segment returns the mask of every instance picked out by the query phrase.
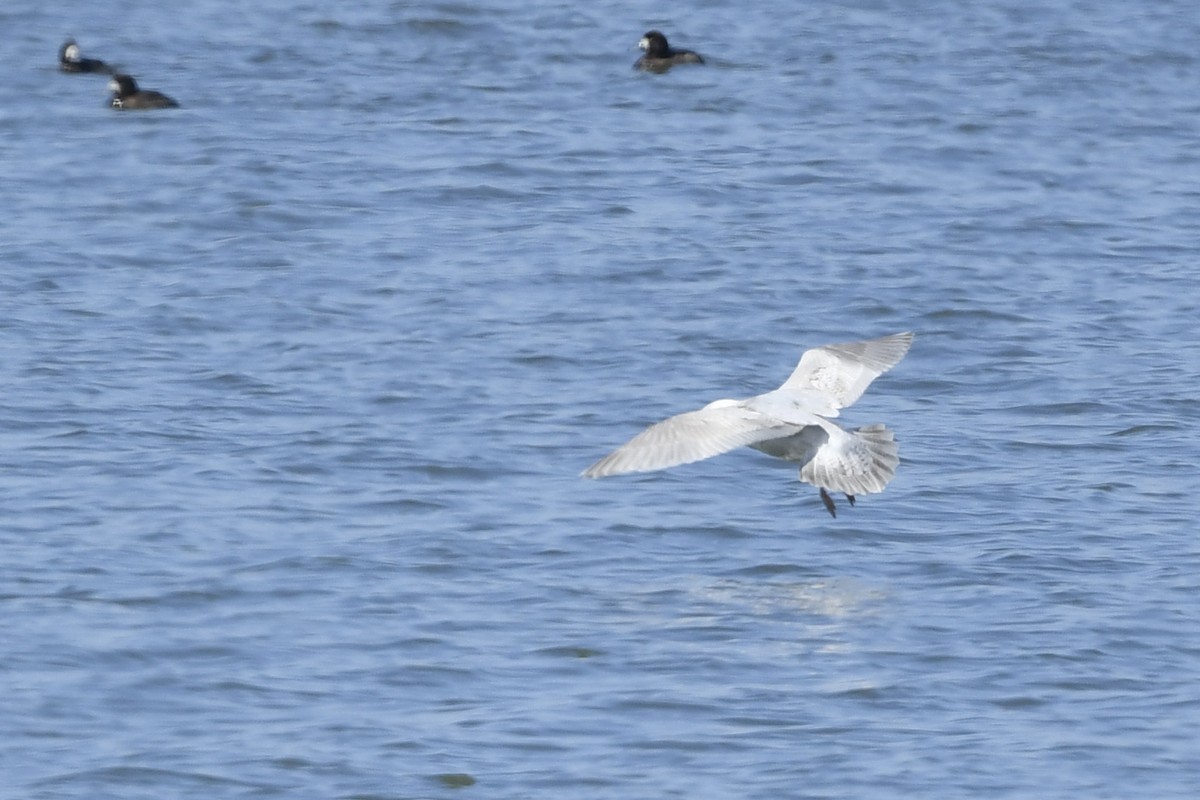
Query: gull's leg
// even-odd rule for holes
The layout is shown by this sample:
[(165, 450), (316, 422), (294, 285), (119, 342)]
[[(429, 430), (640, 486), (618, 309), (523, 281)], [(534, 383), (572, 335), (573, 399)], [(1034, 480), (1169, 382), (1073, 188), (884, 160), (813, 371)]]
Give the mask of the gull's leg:
[(831, 515), (832, 517), (836, 518), (836, 507), (833, 499), (825, 489), (819, 487), (820, 496), (824, 505)]
[(852, 507), (855, 505), (855, 501), (856, 499), (854, 495), (846, 494), (846, 497)]

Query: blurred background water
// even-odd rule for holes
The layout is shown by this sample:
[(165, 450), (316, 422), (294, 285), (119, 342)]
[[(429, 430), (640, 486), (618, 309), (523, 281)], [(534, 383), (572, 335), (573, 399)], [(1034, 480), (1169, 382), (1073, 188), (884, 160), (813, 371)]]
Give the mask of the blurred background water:
[[(1200, 139), (1200, 18), (1187, 2), (875, 2), (664, 5), (485, 2), (38, 3), (14, 0), (0, 9), (8, 71), (0, 93), (0, 460), (0, 796), (16, 798), (311, 797), (1062, 798), (1191, 797), (1200, 783), (1197, 486)], [(662, 473), (592, 482), (577, 473), (646, 424), (716, 399), (775, 388), (809, 346), (912, 329), (919, 335), (910, 356), (843, 416), (851, 426), (886, 421), (901, 439), (903, 464), (891, 487), (831, 519), (791, 466), (748, 451)], [(66, 36), (183, 104), (178, 111), (134, 114), (108, 110), (104, 77), (58, 73), (55, 53)], [(631, 71), (637, 38), (652, 26), (709, 63), (651, 76)]]

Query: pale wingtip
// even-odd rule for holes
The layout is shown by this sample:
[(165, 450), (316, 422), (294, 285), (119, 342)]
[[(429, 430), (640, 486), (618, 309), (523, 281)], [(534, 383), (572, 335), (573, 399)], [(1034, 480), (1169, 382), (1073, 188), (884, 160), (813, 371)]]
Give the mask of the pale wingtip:
[(597, 479), (609, 474), (601, 469), (602, 461), (593, 464), (581, 472), (579, 473), (579, 477), (589, 479)]

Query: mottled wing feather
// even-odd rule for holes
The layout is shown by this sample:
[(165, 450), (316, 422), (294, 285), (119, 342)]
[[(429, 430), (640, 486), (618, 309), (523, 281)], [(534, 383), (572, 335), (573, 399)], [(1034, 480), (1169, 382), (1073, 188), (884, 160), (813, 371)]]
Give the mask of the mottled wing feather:
[(811, 349), (805, 352), (795, 370), (781, 388), (785, 390), (816, 390), (829, 396), (837, 408), (847, 407), (859, 399), (874, 379), (896, 365), (905, 356), (913, 340), (911, 331), (875, 339), (827, 345)]
[(800, 426), (790, 425), (749, 409), (737, 402), (677, 415), (647, 428), (624, 445), (598, 461), (581, 474), (586, 477), (595, 478), (631, 472), (651, 471), (710, 458), (737, 448), (770, 439), (792, 435)]

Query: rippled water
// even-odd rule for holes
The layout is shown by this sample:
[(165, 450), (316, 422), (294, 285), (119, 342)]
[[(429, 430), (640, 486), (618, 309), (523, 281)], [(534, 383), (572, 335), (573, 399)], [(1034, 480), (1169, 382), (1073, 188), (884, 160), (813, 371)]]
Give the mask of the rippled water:
[[(1200, 20), (1187, 3), (858, 3), (834, 6), (704, 4), (651, 16), (634, 4), (317, 3), (44, 5), (18, 0), (2, 9), (10, 68), (1, 93), (0, 398), (0, 636), (0, 796), (17, 798), (310, 797), (1190, 797), (1200, 783), (1197, 506), (1200, 109)], [(773, 389), (810, 345), (915, 329), (914, 351), (844, 416), (851, 426), (884, 420), (899, 433), (904, 463), (890, 488), (831, 519), (791, 467), (750, 451), (657, 474), (588, 482), (578, 472), (649, 422), (715, 399)], [(101, 77), (59, 75), (53, 57), (66, 35), (182, 103), (174, 113), (112, 113)], [(651, 26), (707, 56), (709, 65), (652, 76), (632, 72), (636, 39)]]

